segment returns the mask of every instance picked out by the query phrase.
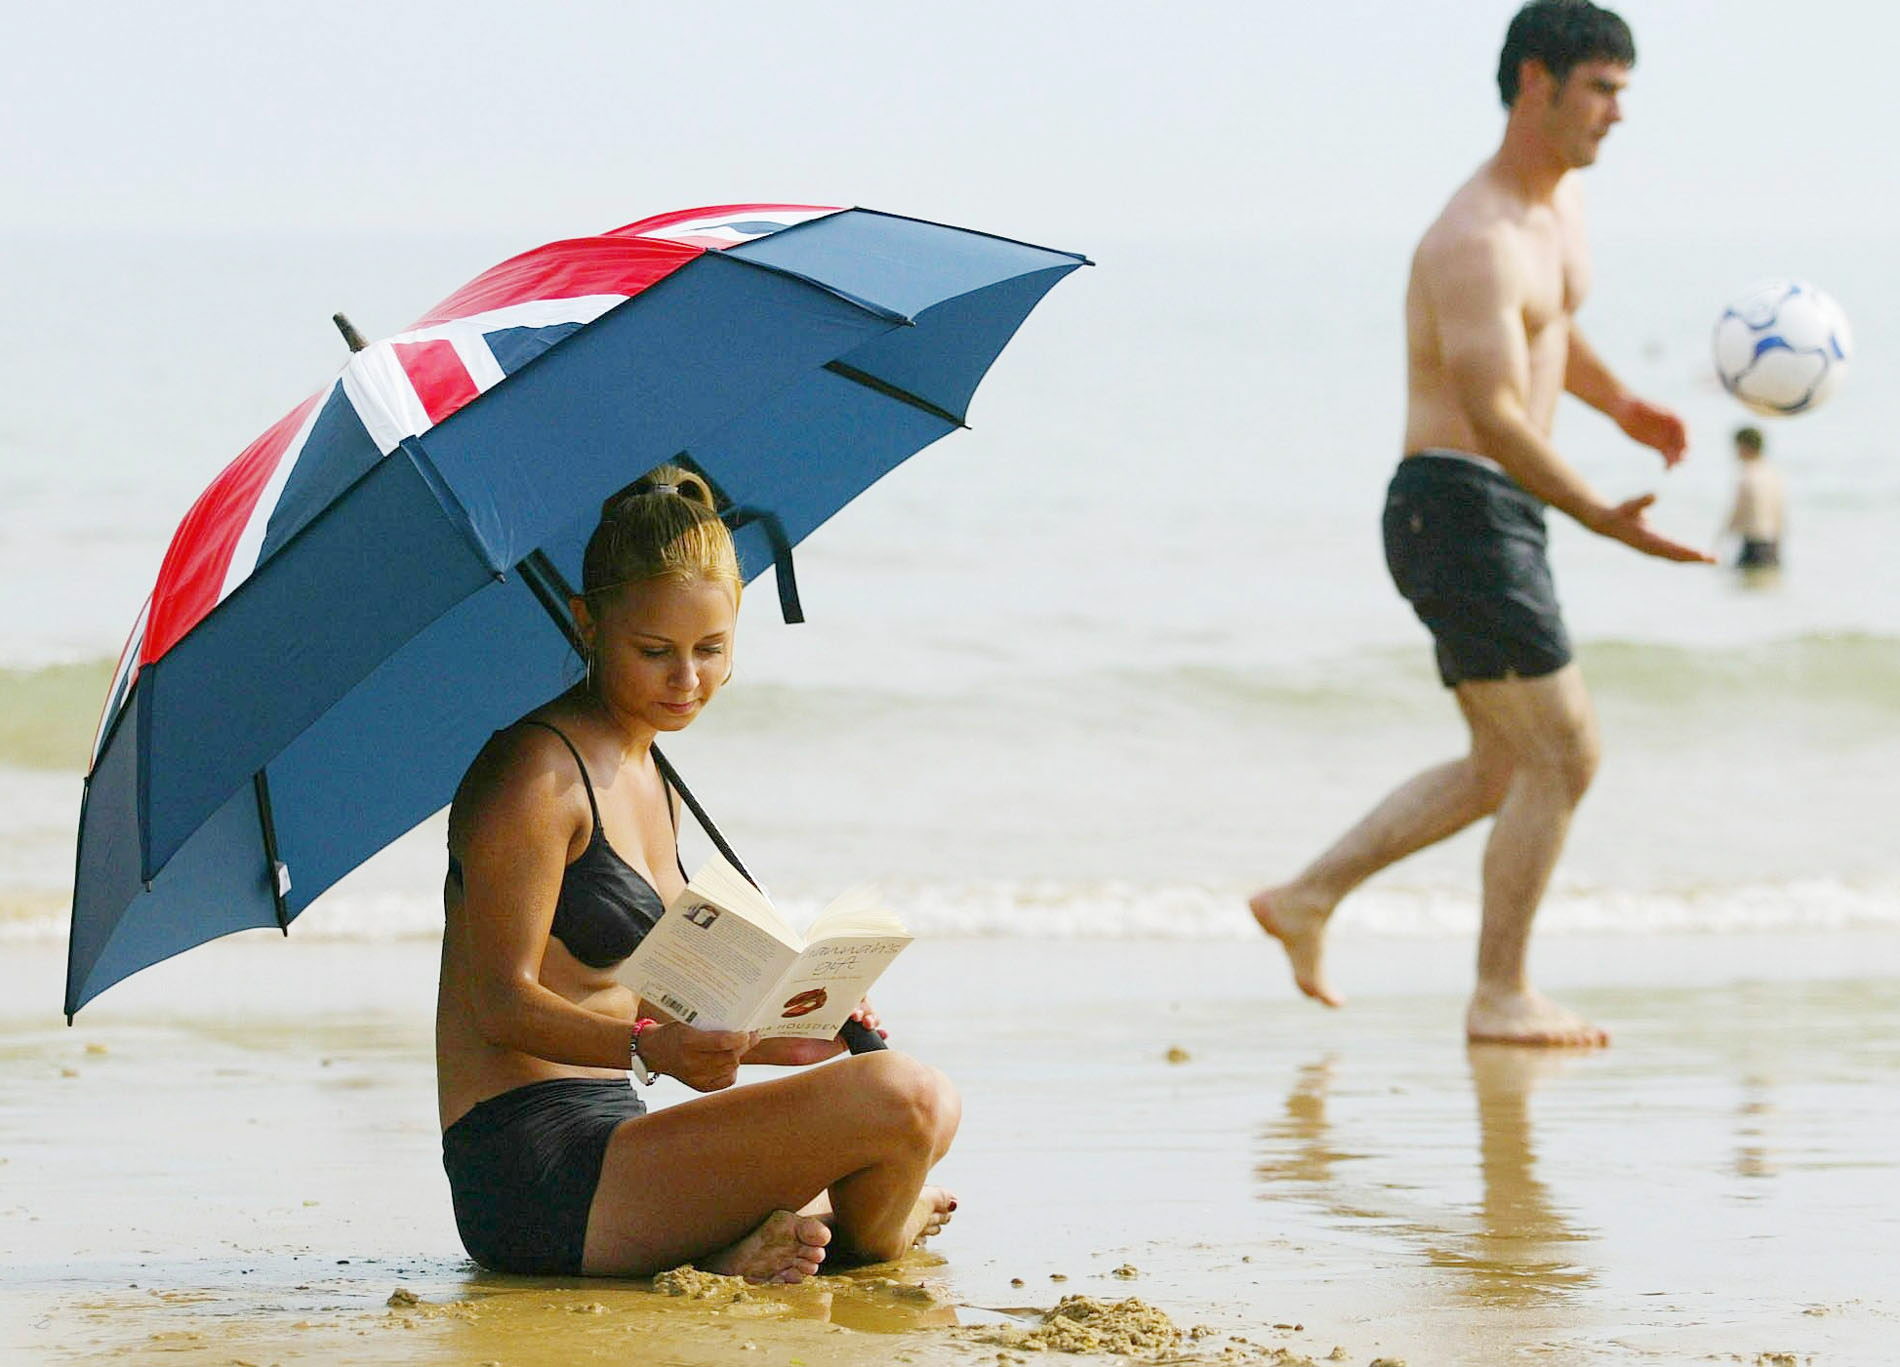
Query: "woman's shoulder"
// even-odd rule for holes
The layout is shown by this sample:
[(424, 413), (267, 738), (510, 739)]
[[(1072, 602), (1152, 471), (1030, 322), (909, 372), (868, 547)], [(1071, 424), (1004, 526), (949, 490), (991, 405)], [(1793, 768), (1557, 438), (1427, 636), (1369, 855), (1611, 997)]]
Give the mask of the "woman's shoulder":
[(497, 808), (514, 808), (522, 804), (538, 805), (580, 795), (580, 775), (566, 741), (557, 729), (561, 722), (543, 715), (548, 709), (542, 708), (491, 734), (466, 771), (451, 805), (451, 822), (472, 819)]
[(525, 767), (533, 769), (551, 765), (558, 756), (567, 756), (559, 721), (546, 715), (547, 709), (542, 707), (491, 733), (471, 764), (470, 771), (498, 769), (504, 771)]

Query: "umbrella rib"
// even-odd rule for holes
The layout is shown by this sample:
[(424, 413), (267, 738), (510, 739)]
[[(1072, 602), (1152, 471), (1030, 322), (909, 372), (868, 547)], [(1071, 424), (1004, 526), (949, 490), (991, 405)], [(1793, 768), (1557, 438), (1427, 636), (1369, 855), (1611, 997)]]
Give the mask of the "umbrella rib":
[(898, 310), (841, 289), (806, 273), (768, 261), (759, 260), (739, 254), (740, 249), (707, 251), (696, 260), (704, 262), (725, 262), (771, 273), (821, 291), (888, 322), (901, 326), (915, 326), (915, 320)]
[(254, 787), (266, 864), (266, 876), (271, 892), (280, 931), (287, 936), (289, 915), (286, 897), (290, 884), (288, 867), (280, 860), (277, 842), (266, 771), (262, 768), (254, 773)]
[(968, 425), (963, 418), (909, 391), (894, 385), (874, 375), (835, 359), (826, 363), (823, 368), (848, 380), (866, 387), (880, 394), (911, 406), (962, 429), (968, 430)]
[(585, 657), (585, 646), (566, 606), (569, 599), (577, 595), (543, 550), (536, 549), (517, 564), (523, 579), (541, 605), (558, 627), (577, 656)]
[[(546, 612), (561, 630), (577, 656), (585, 658), (585, 645), (565, 605), (575, 592), (543, 551), (538, 549), (517, 563), (522, 577)], [(790, 542), (777, 515), (769, 511), (747, 507), (734, 507), (724, 515), (733, 530), (753, 522), (760, 524), (770, 543), (774, 556), (782, 615), (787, 623), (796, 624), (804, 621), (793, 568)]]

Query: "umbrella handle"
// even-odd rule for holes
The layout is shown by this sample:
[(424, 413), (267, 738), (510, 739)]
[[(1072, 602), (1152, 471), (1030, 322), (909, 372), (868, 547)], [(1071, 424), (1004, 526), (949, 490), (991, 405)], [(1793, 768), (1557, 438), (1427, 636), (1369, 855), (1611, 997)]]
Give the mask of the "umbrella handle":
[(889, 1045), (879, 1034), (856, 1019), (847, 1019), (839, 1033), (852, 1054), (857, 1054), (887, 1050)]

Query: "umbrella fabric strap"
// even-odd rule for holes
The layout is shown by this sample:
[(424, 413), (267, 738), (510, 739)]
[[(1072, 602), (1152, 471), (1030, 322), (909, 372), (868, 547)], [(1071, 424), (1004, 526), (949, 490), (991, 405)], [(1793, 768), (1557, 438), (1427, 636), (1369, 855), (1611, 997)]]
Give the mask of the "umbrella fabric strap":
[(722, 515), (730, 530), (735, 532), (748, 525), (758, 524), (771, 548), (782, 617), (787, 624), (798, 624), (805, 621), (797, 586), (792, 557), (792, 546), (779, 517), (769, 510), (742, 506), (729, 509)]

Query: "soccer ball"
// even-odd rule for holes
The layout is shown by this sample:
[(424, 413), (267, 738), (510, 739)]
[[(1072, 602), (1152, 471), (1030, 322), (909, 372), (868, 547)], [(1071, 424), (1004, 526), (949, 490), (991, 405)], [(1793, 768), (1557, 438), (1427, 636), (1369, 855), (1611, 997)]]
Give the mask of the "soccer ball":
[(1831, 297), (1799, 279), (1775, 279), (1758, 285), (1744, 293), (1723, 312), (1714, 329), (1713, 346), (1716, 371), (1725, 389), (1749, 408), (1766, 415), (1792, 415), (1816, 408), (1834, 391), (1847, 370), (1853, 348), (1846, 315)]

